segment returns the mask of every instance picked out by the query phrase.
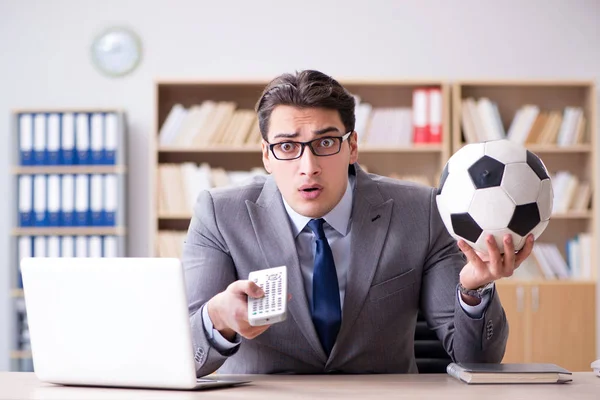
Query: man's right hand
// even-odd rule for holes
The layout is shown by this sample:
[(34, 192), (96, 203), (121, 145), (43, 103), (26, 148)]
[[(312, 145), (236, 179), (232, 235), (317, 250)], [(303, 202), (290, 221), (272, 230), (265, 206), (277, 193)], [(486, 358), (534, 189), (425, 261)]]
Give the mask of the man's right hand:
[(234, 340), (236, 332), (246, 339), (253, 339), (268, 329), (270, 325), (260, 326), (251, 326), (248, 321), (248, 311), (247, 295), (256, 298), (260, 298), (264, 296), (263, 290), (253, 282), (248, 280), (239, 280), (230, 284), (225, 291), (218, 294), (209, 300), (207, 304), (207, 308), (208, 314), (214, 326), (224, 338), (230, 341)]

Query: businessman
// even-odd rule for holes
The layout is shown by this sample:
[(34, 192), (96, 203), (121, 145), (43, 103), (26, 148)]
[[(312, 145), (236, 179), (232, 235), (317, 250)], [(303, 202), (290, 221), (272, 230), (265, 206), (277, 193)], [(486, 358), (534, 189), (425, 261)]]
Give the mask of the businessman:
[[(197, 199), (184, 246), (183, 255), (197, 375), (203, 376), (215, 371), (231, 373), (418, 373), (414, 353), (414, 332), (419, 309), (453, 360), (461, 362), (499, 362), (503, 359), (508, 333), (507, 321), (493, 282), (510, 275), (531, 252), (534, 238), (529, 237), (526, 246), (516, 254), (509, 235), (505, 238), (503, 255), (492, 240), (488, 242), (489, 257), (482, 256), (462, 241), (457, 242), (447, 233), (436, 208), (436, 189), (366, 173), (358, 163), (358, 132), (354, 132), (354, 97), (335, 80), (319, 71), (309, 71), (281, 75), (269, 83), (258, 100), (256, 108), (262, 135), (262, 161), (269, 174), (239, 187), (203, 191)], [(247, 319), (247, 296), (262, 297), (261, 288), (246, 279), (251, 271), (283, 265), (288, 267), (289, 315), (284, 322), (258, 327), (250, 326)]]

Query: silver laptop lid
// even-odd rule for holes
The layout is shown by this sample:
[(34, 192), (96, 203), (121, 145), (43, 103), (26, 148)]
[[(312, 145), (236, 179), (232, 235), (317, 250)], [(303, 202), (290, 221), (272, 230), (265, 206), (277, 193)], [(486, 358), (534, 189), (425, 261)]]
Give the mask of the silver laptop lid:
[(183, 272), (179, 259), (157, 258), (25, 258), (21, 263), (25, 299), (29, 323), (34, 370), (40, 380), (55, 383), (69, 384), (171, 388), (194, 388), (196, 380)]

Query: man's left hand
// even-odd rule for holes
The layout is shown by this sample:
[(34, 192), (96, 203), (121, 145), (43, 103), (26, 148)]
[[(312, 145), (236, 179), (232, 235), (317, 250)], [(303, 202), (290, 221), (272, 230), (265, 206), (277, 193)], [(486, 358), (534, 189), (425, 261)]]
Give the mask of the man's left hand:
[(516, 268), (530, 255), (533, 248), (534, 240), (532, 233), (528, 236), (525, 244), (521, 250), (515, 252), (514, 246), (511, 235), (508, 234), (503, 237), (504, 250), (504, 254), (501, 253), (492, 235), (486, 237), (488, 253), (484, 254), (476, 251), (463, 240), (458, 240), (458, 245), (467, 258), (468, 262), (463, 268), (460, 273), (460, 281), (463, 286), (468, 289), (475, 289), (496, 280), (506, 277), (512, 276)]

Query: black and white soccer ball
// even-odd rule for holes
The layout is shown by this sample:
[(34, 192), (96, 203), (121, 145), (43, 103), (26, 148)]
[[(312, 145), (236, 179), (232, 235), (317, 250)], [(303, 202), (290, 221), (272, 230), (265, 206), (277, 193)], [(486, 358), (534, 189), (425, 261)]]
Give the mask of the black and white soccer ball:
[(489, 234), (493, 235), (500, 251), (504, 252), (503, 237), (508, 233), (512, 235), (515, 250), (519, 250), (524, 246), (526, 237), (531, 232), (536, 240), (547, 227), (551, 216), (554, 196), (551, 179), (545, 166), (539, 157), (519, 144), (505, 139), (469, 144), (459, 150), (448, 160), (442, 173), (436, 199), (439, 212), (448, 232), (456, 239), (462, 238), (477, 251), (487, 254), (486, 238)]

